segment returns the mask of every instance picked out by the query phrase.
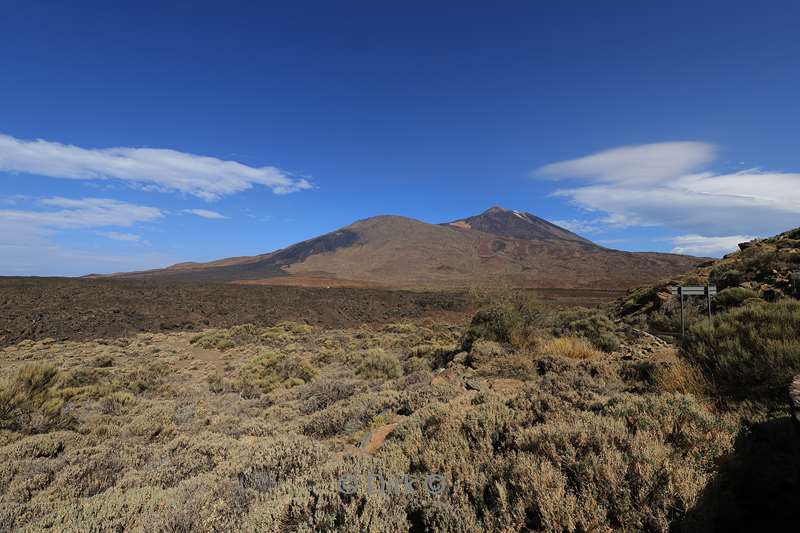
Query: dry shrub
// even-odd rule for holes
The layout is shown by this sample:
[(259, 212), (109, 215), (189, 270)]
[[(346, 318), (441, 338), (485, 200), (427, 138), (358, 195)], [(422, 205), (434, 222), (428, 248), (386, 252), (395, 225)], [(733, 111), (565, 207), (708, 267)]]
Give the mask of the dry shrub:
[(207, 382), (210, 392), (217, 394), (221, 393), (225, 390), (224, 381), (222, 376), (215, 374), (213, 374), (207, 377)]
[(190, 340), (190, 344), (195, 344), (203, 348), (224, 351), (237, 347), (245, 345), (259, 343), (262, 337), (263, 330), (252, 324), (243, 324), (228, 329), (207, 331), (196, 336)]
[(225, 351), (234, 348), (235, 346), (234, 342), (229, 338), (225, 332), (221, 331), (212, 331), (200, 334), (191, 339), (191, 344), (195, 344), (201, 348), (210, 349), (215, 349), (221, 351)]
[(126, 376), (126, 385), (129, 390), (135, 394), (142, 394), (157, 391), (163, 383), (166, 376), (170, 370), (169, 366), (166, 362), (160, 361), (148, 363), (144, 368), (137, 368)]
[(234, 480), (222, 479), (207, 473), (187, 480), (170, 493), (167, 506), (149, 517), (149, 524), (144, 530), (153, 530), (176, 533), (190, 533), (196, 531), (236, 531), (241, 529), (241, 521), (247, 510), (247, 499), (245, 491)]
[(251, 359), (240, 371), (237, 386), (240, 391), (249, 395), (256, 389), (264, 393), (268, 393), (279, 387), (289, 388), (312, 381), (319, 372), (309, 363), (297, 355), (283, 355), (269, 352)]
[(460, 346), (453, 344), (443, 344), (436, 343), (432, 344), (422, 344), (413, 346), (409, 351), (409, 355), (414, 358), (422, 358), (428, 361), (429, 368), (443, 367), (452, 359), (453, 355), (460, 350)]
[(403, 372), (402, 366), (399, 360), (394, 355), (388, 354), (381, 349), (377, 348), (368, 351), (363, 357), (356, 371), (357, 374), (363, 378), (370, 379), (393, 379), (401, 376)]
[(601, 352), (594, 348), (585, 340), (578, 337), (566, 336), (546, 340), (541, 345), (539, 349), (542, 353), (556, 355), (573, 359), (583, 360), (586, 359), (592, 359), (602, 356)]
[[(528, 379), (524, 386), (492, 389), (491, 379), (479, 392), (466, 392), (463, 383), (474, 371), (455, 363), (431, 384), (430, 365), (439, 347), (447, 346), (453, 330), (409, 325), (386, 331), (370, 329), (330, 332), (285, 324), (260, 331), (254, 345), (281, 342), (272, 352), (246, 361), (250, 348), (225, 355), (227, 379), (214, 374), (198, 387), (198, 372), (167, 366), (133, 372), (142, 360), (120, 355), (112, 369), (84, 369), (64, 375), (35, 372), (10, 388), (35, 396), (64, 399), (64, 383), (83, 391), (107, 385), (119, 387), (91, 402), (76, 394), (67, 406), (80, 414), (80, 429), (30, 436), (0, 430), (0, 530), (243, 531), (670, 531), (695, 507), (718, 463), (729, 451), (734, 430), (688, 395), (665, 393), (640, 380), (623, 380), (618, 373), (625, 364), (611, 357), (572, 358), (558, 350), (513, 350), (518, 332), (542, 331), (525, 327), (513, 331), (509, 346), (477, 338), (458, 361), (470, 359), (479, 375)], [(445, 476), (447, 492), (437, 496), (421, 490), (409, 495), (339, 494), (335, 482), (344, 474), (424, 475), (429, 472)], [(346, 453), (364, 431), (387, 422), (399, 423), (373, 454)], [(654, 365), (652, 373), (640, 376), (682, 393), (690, 388), (681, 368), (657, 378), (669, 365)], [(148, 389), (173, 385), (179, 397), (132, 397), (123, 390), (140, 377)], [(353, 356), (351, 364), (339, 356), (318, 372), (307, 363), (322, 349)], [(403, 360), (407, 374), (391, 381), (358, 379), (357, 375), (399, 376), (398, 361), (386, 353), (416, 354)], [(243, 401), (228, 392), (237, 386), (244, 397), (263, 397), (258, 401)], [(380, 363), (358, 368), (372, 354)], [(523, 323), (538, 324), (532, 311)], [(251, 343), (245, 329), (236, 338)]]
[(403, 371), (406, 375), (413, 374), (419, 372), (428, 372), (432, 369), (431, 364), (427, 359), (420, 357), (411, 357), (403, 361)]
[(480, 339), (473, 342), (465, 359), (465, 364), (473, 368), (483, 365), (496, 358), (504, 357), (508, 352), (502, 345), (494, 341), (484, 340)]
[(304, 399), (302, 409), (303, 414), (311, 414), (326, 408), (338, 402), (349, 398), (355, 394), (364, 391), (364, 386), (360, 382), (353, 380), (326, 380), (312, 383), (304, 392)]
[(124, 392), (116, 391), (102, 397), (99, 402), (99, 408), (100, 412), (110, 415), (117, 416), (125, 414), (135, 402), (135, 398), (131, 394)]
[[(568, 397), (561, 399), (535, 387), (521, 393), (512, 403), (490, 394), (479, 393), (471, 404), (434, 405), (421, 409), (394, 431), (382, 452), (399, 462), (397, 467), (439, 472), (450, 482), (450, 495), (440, 502), (448, 509), (444, 516), (459, 517), (441, 526), (444, 531), (461, 531), (466, 523), (478, 524), (481, 530), (593, 531), (612, 530), (669, 531), (669, 525), (693, 506), (713, 471), (714, 461), (730, 449), (733, 431), (688, 397), (667, 395), (645, 399), (623, 394), (593, 402), (584, 409), (571, 408)], [(425, 519), (422, 524), (430, 529), (433, 524)]]
[(184, 480), (214, 470), (218, 464), (226, 460), (235, 444), (234, 440), (229, 437), (207, 432), (202, 432), (196, 435), (181, 435), (168, 442), (161, 452), (158, 463), (147, 472), (147, 484), (167, 488), (176, 486)]
[(60, 471), (57, 482), (63, 492), (74, 497), (90, 497), (106, 491), (114, 485), (121, 476), (126, 466), (121, 457), (118, 450), (107, 446), (96, 448), (88, 448), (80, 450), (78, 454), (71, 457), (71, 461), (69, 465)]
[(520, 350), (534, 351), (538, 348), (541, 342), (541, 335), (539, 331), (528, 329), (521, 329), (512, 331), (510, 339), (511, 345)]
[(114, 360), (112, 356), (106, 355), (101, 355), (96, 357), (89, 363), (91, 367), (100, 368), (107, 368), (113, 366)]
[(401, 334), (412, 334), (418, 329), (417, 325), (410, 323), (390, 323), (382, 327), (382, 331), (390, 333)]
[(503, 378), (512, 378), (525, 380), (530, 379), (537, 374), (535, 363), (530, 356), (522, 354), (513, 354), (491, 359), (478, 366), (477, 370), (479, 375)]
[(328, 407), (316, 413), (307, 419), (302, 428), (304, 434), (321, 438), (326, 438), (341, 434), (351, 434), (364, 428), (376, 416), (387, 411), (396, 411), (398, 404), (397, 393), (393, 391), (383, 391), (381, 392), (367, 393), (356, 395)]
[(434, 385), (427, 380), (423, 382), (400, 387), (401, 391), (397, 407), (397, 413), (404, 415), (409, 415), (424, 407), (433, 403), (446, 403), (458, 397), (463, 391), (463, 387), (457, 383), (447, 382)]

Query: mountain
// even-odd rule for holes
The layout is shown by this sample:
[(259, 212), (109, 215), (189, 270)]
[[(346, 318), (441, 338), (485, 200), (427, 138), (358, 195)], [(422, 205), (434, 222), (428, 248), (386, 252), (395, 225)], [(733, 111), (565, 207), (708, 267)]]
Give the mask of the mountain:
[(555, 225), (530, 213), (509, 210), (495, 206), (479, 215), (442, 224), (467, 229), (471, 229), (503, 237), (528, 240), (557, 240), (577, 242), (592, 244), (591, 242), (565, 229)]
[(282, 284), (360, 285), (402, 287), (462, 287), (479, 284), (544, 288), (626, 288), (654, 282), (660, 278), (686, 271), (700, 262), (698, 258), (673, 254), (624, 252), (605, 248), (529, 213), (493, 207), (479, 215), (442, 224), (431, 224), (401, 216), (378, 216), (359, 221), (333, 232), (269, 253), (256, 256), (225, 259), (208, 263), (182, 263), (165, 269), (115, 275), (119, 277), (155, 277), (167, 279)]

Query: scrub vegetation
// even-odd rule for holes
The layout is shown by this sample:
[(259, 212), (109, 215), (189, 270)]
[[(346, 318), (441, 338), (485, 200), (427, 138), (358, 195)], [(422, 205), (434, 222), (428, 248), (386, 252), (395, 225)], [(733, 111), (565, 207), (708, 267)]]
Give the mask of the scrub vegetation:
[[(545, 305), (525, 292), (499, 292), (480, 299), (474, 313), (465, 320), (442, 317), (335, 327), (285, 321), (272, 325), (244, 324), (195, 332), (142, 333), (114, 339), (23, 340), (0, 351), (0, 530), (5, 531), (453, 531), (729, 531), (784, 528), (799, 518), (794, 496), (800, 484), (799, 440), (785, 404), (788, 382), (800, 371), (800, 305), (782, 284), (780, 298), (766, 297), (771, 287), (749, 285), (722, 290), (712, 326), (698, 306), (683, 343), (666, 341), (643, 331), (654, 324), (669, 325), (673, 317), (666, 301), (660, 308), (647, 299), (661, 290), (632, 292), (612, 310)], [(389, 479), (407, 474), (422, 479), (430, 473), (442, 476), (444, 490), (434, 493), (418, 482), (414, 491), (341, 491), (337, 481), (348, 475), (360, 480), (379, 474)], [(768, 258), (758, 254), (748, 265), (769, 270)], [(791, 248), (775, 246), (782, 262)], [(740, 265), (743, 278), (756, 276)]]

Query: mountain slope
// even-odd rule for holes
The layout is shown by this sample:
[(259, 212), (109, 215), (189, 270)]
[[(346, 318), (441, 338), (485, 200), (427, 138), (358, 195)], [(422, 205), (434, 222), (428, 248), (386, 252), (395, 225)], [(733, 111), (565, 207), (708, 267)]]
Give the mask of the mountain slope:
[(362, 220), (336, 231), (264, 255), (223, 260), (205, 264), (185, 263), (161, 270), (121, 275), (125, 277), (162, 277), (184, 280), (229, 281), (280, 280), (281, 285), (310, 279), (335, 280), (337, 285), (344, 282), (402, 287), (465, 287), (476, 283), (533, 287), (569, 288), (584, 287), (609, 288), (626, 288), (655, 281), (661, 277), (683, 272), (700, 262), (697, 258), (672, 254), (634, 253), (609, 250), (530, 214), (495, 207), (477, 216), (443, 224), (431, 224), (400, 216), (379, 216)]
[[(657, 313), (674, 314), (679, 309), (676, 298), (671, 295), (669, 287), (680, 285), (697, 285), (714, 284), (720, 292), (730, 289), (743, 289), (748, 292), (738, 291), (742, 295), (751, 294), (772, 302), (787, 296), (800, 298), (800, 227), (769, 238), (755, 240), (739, 244), (740, 249), (727, 255), (720, 259), (703, 262), (696, 269), (672, 276), (652, 286), (636, 288), (618, 303), (618, 315), (626, 317), (649, 317)], [(699, 309), (704, 308), (705, 303), (702, 298), (688, 300), (688, 305), (694, 305)]]

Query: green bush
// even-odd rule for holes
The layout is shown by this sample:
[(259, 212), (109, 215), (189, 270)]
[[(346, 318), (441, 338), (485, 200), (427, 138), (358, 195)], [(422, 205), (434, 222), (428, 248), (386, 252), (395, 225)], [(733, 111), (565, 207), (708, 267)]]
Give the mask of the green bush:
[(713, 301), (719, 309), (728, 309), (740, 306), (748, 300), (755, 298), (759, 298), (759, 294), (755, 291), (740, 287), (730, 287), (719, 292)]
[(685, 357), (700, 369), (709, 382), (715, 386), (722, 397), (727, 399), (775, 402), (783, 402), (790, 379), (800, 371), (800, 301), (783, 300), (776, 303), (744, 306), (719, 315), (715, 319), (713, 325), (699, 323), (691, 327), (683, 346)]
[(484, 297), (481, 302), (494, 302), (480, 309), (473, 317), (469, 326), (462, 340), (462, 350), (469, 351), (475, 341), (479, 339), (497, 342), (521, 348), (528, 348), (534, 332), (546, 324), (550, 311), (528, 292), (522, 291), (515, 291), (507, 292), (503, 291)]
[(608, 352), (613, 352), (619, 348), (621, 341), (620, 337), (615, 333), (616, 327), (612, 320), (602, 312), (583, 308), (575, 308), (558, 312), (554, 317), (552, 333), (559, 336), (571, 335), (585, 338), (596, 348)]
[(741, 271), (729, 265), (721, 265), (713, 268), (710, 274), (710, 281), (716, 284), (720, 289), (737, 286), (744, 281), (745, 276)]
[(474, 315), (467, 330), (462, 346), (464, 350), (469, 351), (475, 341), (480, 339), (508, 344), (512, 341), (514, 331), (520, 329), (523, 325), (523, 316), (512, 308), (505, 306), (494, 306), (481, 309)]

